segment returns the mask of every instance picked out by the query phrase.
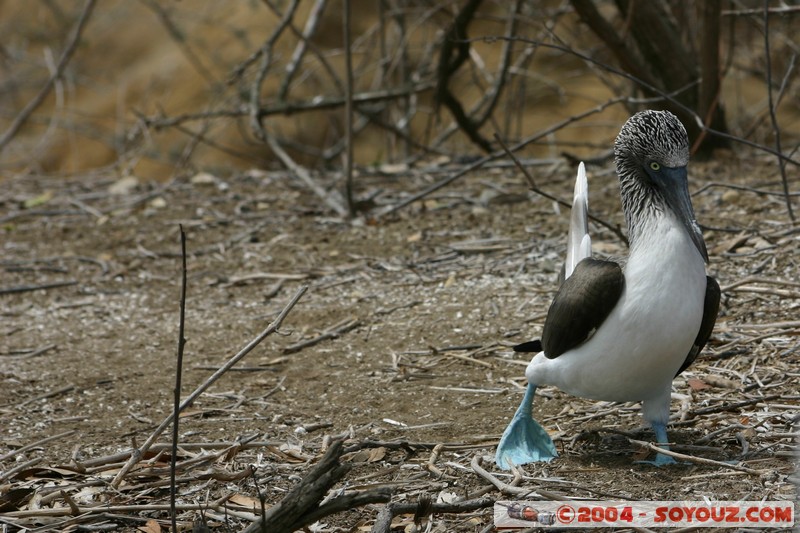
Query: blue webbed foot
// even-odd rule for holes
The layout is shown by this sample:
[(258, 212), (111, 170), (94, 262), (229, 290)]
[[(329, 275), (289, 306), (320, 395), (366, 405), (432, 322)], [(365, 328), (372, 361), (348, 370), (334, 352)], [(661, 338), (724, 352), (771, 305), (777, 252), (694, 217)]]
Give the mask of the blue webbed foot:
[(679, 464), (675, 459), (669, 456), (659, 453), (657, 453), (655, 460), (648, 460), (636, 461), (635, 464), (647, 464), (659, 467)]
[[(647, 464), (660, 467), (681, 464), (676, 462), (674, 458), (661, 453), (657, 453), (655, 460), (636, 461), (637, 464)], [(661, 423), (653, 423), (653, 427), (659, 447), (669, 450), (669, 447), (665, 424)]]
[(557, 453), (551, 438), (544, 429), (532, 417), (531, 408), (536, 386), (529, 384), (524, 397), (511, 422), (505, 430), (498, 445), (495, 458), (496, 463), (499, 468), (507, 470), (511, 468), (509, 463), (516, 465), (539, 461), (549, 461), (556, 457)]

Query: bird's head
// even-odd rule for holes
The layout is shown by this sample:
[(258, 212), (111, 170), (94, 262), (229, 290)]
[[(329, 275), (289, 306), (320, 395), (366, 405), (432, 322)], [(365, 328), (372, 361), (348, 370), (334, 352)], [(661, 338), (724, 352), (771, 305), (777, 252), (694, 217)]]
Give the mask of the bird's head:
[(637, 231), (646, 217), (662, 215), (668, 209), (681, 222), (703, 259), (708, 262), (708, 255), (701, 231), (696, 221), (688, 190), (687, 169), (689, 158), (689, 141), (685, 128), (678, 118), (668, 111), (646, 110), (633, 115), (623, 126), (615, 142), (615, 161), (620, 183), (622, 202), (632, 240), (636, 238)]

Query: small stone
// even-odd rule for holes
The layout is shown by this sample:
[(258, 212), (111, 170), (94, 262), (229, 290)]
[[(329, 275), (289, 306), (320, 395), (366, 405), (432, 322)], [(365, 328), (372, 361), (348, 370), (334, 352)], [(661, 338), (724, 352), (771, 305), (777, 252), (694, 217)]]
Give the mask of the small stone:
[(156, 209), (162, 209), (166, 207), (167, 207), (167, 203), (165, 199), (164, 198), (159, 196), (159, 197), (154, 198), (148, 203), (149, 207)]
[(722, 195), (721, 199), (723, 203), (729, 204), (733, 204), (738, 203), (740, 197), (740, 193), (735, 190), (726, 190)]
[(197, 185), (212, 185), (217, 182), (217, 178), (211, 174), (205, 172), (201, 172), (196, 174), (190, 178), (190, 183)]
[(139, 183), (138, 177), (132, 176), (124, 176), (109, 186), (108, 189), (109, 194), (116, 195), (130, 195)]

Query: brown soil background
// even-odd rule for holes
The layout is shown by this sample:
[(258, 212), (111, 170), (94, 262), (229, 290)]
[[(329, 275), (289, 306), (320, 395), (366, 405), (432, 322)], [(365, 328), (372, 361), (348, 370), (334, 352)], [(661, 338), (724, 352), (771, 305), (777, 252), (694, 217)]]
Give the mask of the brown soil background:
[[(197, 401), (180, 421), (181, 443), (228, 442), (250, 435), (268, 443), (216, 461), (214, 468), (235, 473), (254, 463), (257, 474), (237, 481), (191, 479), (180, 486), (180, 503), (209, 502), (227, 493), (257, 499), (256, 480), (268, 503), (279, 501), (320, 456), (330, 436), (345, 435), (349, 442), (409, 443), (404, 447), (381, 446), (371, 455), (353, 455), (345, 485), (353, 490), (389, 485), (396, 501), (472, 496), (488, 484), (469, 467), (472, 457), (489, 455), (521, 397), (526, 360), (508, 347), (539, 334), (560, 264), (568, 218), (549, 201), (528, 192), (521, 176), (508, 170), (488, 169), (475, 173), (387, 218), (341, 222), (320, 208), (319, 201), (287, 173), (255, 171), (214, 178), (140, 184), (123, 196), (108, 194), (115, 175), (73, 180), (29, 177), (9, 180), (2, 196), (3, 289), (72, 280), (72, 286), (0, 295), (0, 442), (0, 472), (39, 457), (43, 461), (4, 481), (6, 488), (31, 488), (30, 498), (13, 509), (36, 509), (35, 498), (61, 487), (81, 505), (167, 502), (166, 487), (117, 492), (106, 488), (120, 464), (86, 475), (38, 468), (77, 464), (119, 452), (143, 441), (172, 409), (180, 288), (179, 223), (187, 230), (188, 270), (184, 396), (269, 324), (302, 284), (310, 287), (283, 325)], [(640, 455), (624, 434), (649, 441), (636, 405), (617, 405), (574, 398), (552, 388), (543, 388), (534, 403), (535, 414), (556, 439), (561, 456), (551, 463), (525, 466), (522, 485), (576, 497), (682, 500), (795, 499), (790, 456), (798, 399), (798, 230), (788, 223), (781, 197), (712, 186), (721, 178), (777, 191), (776, 170), (771, 158), (722, 152), (713, 162), (694, 164), (690, 170), (698, 219), (705, 226), (713, 273), (724, 288), (722, 310), (710, 343), (695, 365), (675, 380), (671, 436), (678, 451), (701, 457), (736, 461), (763, 472), (759, 477), (717, 467), (689, 465), (661, 469), (632, 463)], [(362, 189), (387, 205), (431, 179), (429, 172), (359, 176)], [(616, 180), (606, 167), (590, 167), (591, 212), (621, 224)], [(330, 516), (314, 531), (368, 531), (382, 504)], [(464, 515), (434, 515), (434, 531), (481, 531), (493, 521), (490, 510)], [(534, 172), (554, 195), (569, 198), (574, 169), (565, 166)], [(352, 318), (359, 322), (355, 328), (291, 354), (285, 348)], [(149, 517), (167, 524), (165, 511), (140, 511), (106, 521), (131, 530)], [(596, 250), (603, 254), (625, 254), (624, 246), (609, 232), (593, 226)], [(60, 529), (68, 518), (15, 517), (12, 511), (6, 519)], [(209, 524), (237, 531), (242, 520), (210, 511)], [(14, 456), (14, 449), (69, 430), (75, 432)], [(435, 463), (441, 476), (426, 470), (433, 444), (446, 444)], [(410, 531), (411, 515), (395, 518), (396, 531)], [(508, 483), (512, 478), (485, 462), (484, 466)], [(132, 475), (122, 488), (154, 477)], [(42, 508), (67, 506), (61, 498), (52, 498)], [(79, 490), (88, 480), (100, 485), (92, 491)], [(191, 521), (198, 512), (182, 512), (180, 520)], [(725, 407), (749, 399), (745, 407)], [(714, 413), (692, 414), (710, 406)]]

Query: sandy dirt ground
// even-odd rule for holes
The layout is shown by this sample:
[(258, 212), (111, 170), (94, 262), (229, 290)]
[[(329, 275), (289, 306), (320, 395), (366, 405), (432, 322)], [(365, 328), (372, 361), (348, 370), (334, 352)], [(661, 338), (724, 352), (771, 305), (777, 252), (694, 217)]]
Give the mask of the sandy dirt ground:
[[(565, 245), (568, 212), (530, 191), (513, 169), (483, 169), (389, 216), (342, 222), (292, 176), (282, 171), (190, 176), (165, 183), (127, 184), (114, 175), (8, 178), (0, 194), (0, 528), (157, 530), (168, 525), (167, 452), (149, 454), (116, 486), (110, 485), (133, 446), (140, 446), (172, 409), (181, 283), (179, 225), (187, 232), (188, 280), (183, 387), (184, 397), (265, 329), (303, 285), (309, 288), (279, 327), (187, 409), (180, 423), (179, 519), (187, 527), (202, 514), (212, 531), (238, 531), (259, 514), (259, 492), (269, 509), (304, 477), (337, 436), (351, 448), (341, 461), (350, 466), (333, 495), (387, 489), (394, 504), (519, 498), (519, 491), (496, 489), (491, 480), (563, 497), (623, 500), (795, 500), (792, 457), (798, 402), (800, 307), (799, 229), (789, 223), (774, 161), (761, 155), (727, 153), (690, 167), (696, 213), (704, 229), (711, 258), (709, 269), (723, 288), (722, 310), (709, 345), (691, 369), (675, 379), (670, 434), (676, 452), (739, 466), (684, 464), (665, 469), (635, 463), (649, 454), (630, 440), (653, 441), (635, 405), (581, 400), (553, 388), (541, 388), (534, 404), (535, 416), (553, 436), (561, 456), (549, 464), (526, 465), (516, 476), (496, 468), (489, 458), (522, 395), (526, 358), (510, 346), (537, 337), (554, 291)], [(380, 209), (446, 175), (447, 168), (361, 172), (357, 191)], [(491, 531), (492, 507), (429, 515), (414, 522), (413, 512), (395, 515), (391, 531)], [(616, 180), (609, 167), (590, 167), (591, 212), (613, 224), (622, 224)], [(386, 503), (370, 503), (319, 519), (308, 531), (371, 531)], [(541, 188), (568, 200), (575, 169), (563, 165), (531, 167)], [(592, 224), (598, 255), (625, 255), (625, 246), (612, 232)], [(341, 186), (334, 175), (316, 177), (327, 186)], [(96, 506), (117, 506), (104, 513), (83, 511)], [(250, 443), (230, 450), (237, 440)]]

